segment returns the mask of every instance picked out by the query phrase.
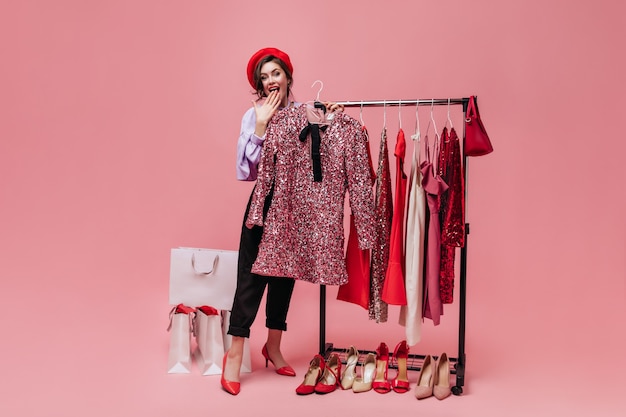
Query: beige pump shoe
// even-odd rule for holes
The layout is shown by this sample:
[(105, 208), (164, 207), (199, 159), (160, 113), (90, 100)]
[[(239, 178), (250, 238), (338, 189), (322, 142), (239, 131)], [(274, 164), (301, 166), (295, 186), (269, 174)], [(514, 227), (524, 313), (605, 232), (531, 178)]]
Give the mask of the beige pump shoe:
[(433, 387), (434, 396), (440, 400), (450, 396), (451, 392), (450, 383), (450, 362), (448, 358), (446, 353), (442, 353), (439, 358), (436, 365), (435, 369), (434, 380), (434, 389)]
[(352, 388), (354, 381), (356, 377), (356, 366), (358, 361), (359, 355), (358, 350), (354, 346), (350, 346), (347, 352), (346, 357), (346, 365), (341, 377), (341, 385), (342, 389), (347, 390)]
[(415, 390), (415, 396), (418, 400), (426, 398), (433, 395), (434, 371), (434, 366), (432, 358), (429, 354), (425, 358), (419, 373), (417, 380), (417, 384)]
[(361, 376), (357, 376), (353, 382), (352, 389), (354, 393), (366, 392), (372, 389), (372, 385), (376, 372), (376, 355), (373, 353), (368, 353), (365, 358), (361, 366)]

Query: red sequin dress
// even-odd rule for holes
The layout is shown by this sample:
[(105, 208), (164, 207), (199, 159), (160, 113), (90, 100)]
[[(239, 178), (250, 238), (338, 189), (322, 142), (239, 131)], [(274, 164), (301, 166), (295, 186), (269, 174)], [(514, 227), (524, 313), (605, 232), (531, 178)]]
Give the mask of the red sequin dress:
[(441, 143), (438, 165), (439, 176), (449, 185), (447, 192), (443, 193), (440, 201), (441, 239), (440, 284), (441, 303), (448, 304), (453, 302), (453, 297), (455, 273), (455, 261), (456, 247), (462, 247), (465, 241), (464, 218), (464, 184), (461, 157), (460, 141), (454, 128), (450, 128), (449, 135), (446, 127), (444, 127)]

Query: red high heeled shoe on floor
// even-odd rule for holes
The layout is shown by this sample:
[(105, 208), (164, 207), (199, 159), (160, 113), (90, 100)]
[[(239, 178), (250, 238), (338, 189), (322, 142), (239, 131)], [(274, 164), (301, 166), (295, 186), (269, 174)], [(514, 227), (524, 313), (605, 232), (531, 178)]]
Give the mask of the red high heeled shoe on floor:
[(381, 393), (387, 393), (391, 391), (391, 386), (387, 378), (389, 363), (389, 350), (387, 345), (382, 341), (376, 351), (376, 375), (372, 383), (372, 387), (376, 392)]
[(391, 386), (394, 391), (398, 393), (405, 393), (409, 391), (410, 387), (407, 371), (407, 363), (409, 347), (404, 339), (395, 348), (392, 359), (395, 360), (397, 368), (397, 375), (391, 382)]
[(304, 377), (303, 381), (296, 389), (296, 393), (299, 395), (306, 395), (311, 394), (315, 391), (315, 387), (321, 378), (323, 374), (325, 367), (325, 362), (324, 358), (320, 354), (316, 354), (310, 363), (309, 368)]
[(220, 382), (223, 389), (232, 395), (237, 395), (240, 391), (240, 382), (229, 381), (224, 378), (224, 370), (225, 370), (228, 353), (227, 351), (223, 359), (222, 373)]
[[(280, 375), (287, 376), (296, 377), (296, 372), (291, 366), (287, 365), (280, 368), (276, 368), (276, 373)], [(273, 361), (270, 357), (267, 350), (267, 345), (264, 345), (262, 349), (262, 354), (265, 359), (265, 363), (266, 369), (268, 366), (268, 362), (270, 362), (274, 365)]]
[(332, 353), (326, 363), (325, 369), (320, 379), (316, 384), (314, 389), (317, 394), (326, 394), (334, 391), (340, 383), (340, 379), (342, 363), (337, 353)]

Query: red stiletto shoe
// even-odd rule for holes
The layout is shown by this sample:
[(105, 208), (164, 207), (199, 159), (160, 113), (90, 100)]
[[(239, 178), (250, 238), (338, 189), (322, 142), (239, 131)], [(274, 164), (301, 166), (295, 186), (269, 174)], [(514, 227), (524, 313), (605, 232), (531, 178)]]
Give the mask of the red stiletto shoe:
[(221, 379), (221, 385), (224, 390), (232, 395), (237, 395), (240, 391), (240, 382), (229, 381), (224, 378), (224, 372), (226, 364), (228, 352), (224, 355), (223, 362), (222, 372)]
[(376, 351), (376, 375), (372, 383), (372, 387), (376, 392), (381, 393), (387, 393), (391, 391), (391, 386), (387, 379), (388, 370), (389, 362), (389, 353), (388, 346), (382, 341)]
[[(276, 368), (276, 373), (280, 375), (287, 376), (295, 377), (296, 373), (292, 367), (288, 365), (287, 365), (280, 368)], [(262, 349), (262, 354), (265, 359), (265, 363), (266, 369), (268, 366), (268, 362), (270, 362), (274, 365), (273, 361), (269, 356), (266, 345), (264, 345)]]
[(314, 389), (316, 393), (321, 394), (326, 394), (334, 391), (340, 383), (341, 367), (342, 364), (339, 357), (337, 353), (333, 353), (330, 357), (326, 364), (324, 371), (320, 379), (316, 384)]
[(395, 378), (391, 381), (391, 386), (394, 391), (398, 393), (405, 393), (409, 391), (410, 387), (408, 379), (407, 370), (407, 361), (409, 350), (406, 340), (403, 340), (396, 346), (393, 354), (397, 367), (397, 374)]
[(315, 387), (317, 383), (320, 379), (324, 371), (325, 367), (325, 363), (324, 358), (317, 353), (311, 361), (309, 368), (306, 374), (305, 374), (303, 382), (296, 388), (296, 393), (299, 395), (306, 395), (311, 394), (315, 391)]

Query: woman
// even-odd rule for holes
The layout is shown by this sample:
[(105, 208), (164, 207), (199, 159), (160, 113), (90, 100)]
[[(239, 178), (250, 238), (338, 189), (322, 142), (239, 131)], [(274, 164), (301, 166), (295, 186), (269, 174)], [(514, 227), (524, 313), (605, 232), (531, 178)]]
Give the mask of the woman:
[[(245, 222), (250, 205), (250, 200), (247, 206), (241, 233), (239, 252), (237, 287), (232, 309), (228, 334), (232, 335), (232, 345), (224, 357), (221, 384), (223, 389), (233, 395), (237, 395), (240, 391), (239, 375), (242, 361), (245, 338), (250, 337), (250, 327), (255, 320), (266, 285), (268, 289), (266, 300), (266, 326), (268, 330), (267, 340), (262, 350), (267, 365), (272, 362), (278, 374), (286, 376), (295, 376), (295, 371), (284, 359), (280, 350), (282, 332), (286, 330), (286, 318), (294, 286), (295, 280), (291, 278), (264, 276), (251, 273), (251, 268), (256, 258), (263, 231), (261, 227), (246, 228)], [(237, 180), (254, 181), (257, 177), (257, 169), (267, 126), (273, 115), (281, 108), (301, 105), (290, 99), (291, 91), (293, 67), (287, 54), (277, 48), (263, 48), (255, 53), (248, 62), (247, 71), (248, 80), (259, 98), (243, 116), (237, 148)], [(343, 110), (343, 106), (326, 101), (325, 105), (328, 111)], [(269, 208), (272, 195), (270, 194), (265, 202), (265, 214)]]

